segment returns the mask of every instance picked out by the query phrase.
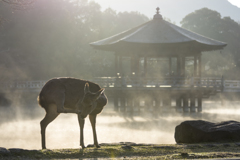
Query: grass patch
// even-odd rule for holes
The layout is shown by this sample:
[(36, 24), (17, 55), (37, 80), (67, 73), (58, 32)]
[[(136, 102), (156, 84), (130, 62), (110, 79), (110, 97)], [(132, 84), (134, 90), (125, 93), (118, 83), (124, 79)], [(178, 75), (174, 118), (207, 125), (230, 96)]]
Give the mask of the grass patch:
[(140, 145), (132, 143), (130, 144), (122, 143), (111, 145), (105, 144), (100, 147), (102, 148), (88, 147), (83, 150), (81, 149), (70, 149), (38, 150), (27, 150), (15, 149), (13, 150), (9, 149), (10, 152), (0, 152), (0, 159), (10, 159), (8, 160), (17, 159), (70, 159), (93, 158), (115, 158), (138, 159), (187, 159), (218, 158), (227, 158), (240, 157), (240, 146), (235, 143), (219, 144), (213, 143), (215, 144), (204, 144), (206, 143), (198, 144), (183, 144), (161, 145), (146, 145), (142, 144)]

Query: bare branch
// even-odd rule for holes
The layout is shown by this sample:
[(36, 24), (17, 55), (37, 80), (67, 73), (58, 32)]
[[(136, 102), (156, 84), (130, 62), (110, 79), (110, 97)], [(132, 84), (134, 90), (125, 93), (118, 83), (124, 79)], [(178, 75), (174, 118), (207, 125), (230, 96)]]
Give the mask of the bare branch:
[(2, 1), (9, 4), (16, 5), (28, 5), (32, 4), (35, 0), (0, 0)]
[(11, 6), (13, 8), (11, 9), (18, 10), (24, 10), (28, 8), (36, 1), (38, 0), (0, 0), (0, 2), (6, 3), (7, 4)]

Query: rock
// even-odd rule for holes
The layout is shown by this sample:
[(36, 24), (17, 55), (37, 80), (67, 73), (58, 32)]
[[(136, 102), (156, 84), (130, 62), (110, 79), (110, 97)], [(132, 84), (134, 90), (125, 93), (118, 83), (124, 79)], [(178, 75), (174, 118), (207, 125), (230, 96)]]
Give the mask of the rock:
[(124, 145), (120, 148), (124, 149), (129, 150), (133, 148), (133, 147), (128, 145)]
[(180, 154), (182, 155), (180, 156), (187, 157), (190, 155), (188, 153), (184, 152)]
[(19, 153), (23, 151), (24, 151), (24, 149), (16, 148), (9, 148), (8, 150), (12, 153)]
[(138, 145), (136, 143), (132, 142), (125, 142), (124, 144), (129, 146), (133, 146)]
[(230, 147), (231, 145), (227, 143), (223, 143), (225, 144), (222, 144), (222, 146), (226, 147)]
[(205, 147), (211, 147), (209, 148), (216, 147), (218, 146), (215, 144), (204, 144)]
[(227, 121), (219, 123), (213, 123), (201, 120), (198, 120), (194, 121), (185, 121), (183, 122), (175, 128), (175, 141), (178, 143), (191, 143), (212, 142), (229, 142), (236, 141), (234, 142), (240, 141), (240, 122), (234, 121)]
[(171, 146), (153, 146), (153, 148), (158, 149), (175, 149), (175, 147)]
[(240, 143), (235, 143), (236, 146), (240, 146)]
[(114, 146), (121, 145), (123, 144), (117, 143), (101, 143), (100, 146)]
[(10, 151), (5, 148), (1, 147), (0, 148), (0, 155), (5, 155), (3, 156), (7, 155), (10, 155)]
[(193, 144), (189, 144), (191, 145), (188, 145), (184, 148), (191, 149), (201, 148), (201, 146), (199, 145)]
[(87, 148), (92, 147), (94, 147), (94, 144), (89, 144), (88, 143)]

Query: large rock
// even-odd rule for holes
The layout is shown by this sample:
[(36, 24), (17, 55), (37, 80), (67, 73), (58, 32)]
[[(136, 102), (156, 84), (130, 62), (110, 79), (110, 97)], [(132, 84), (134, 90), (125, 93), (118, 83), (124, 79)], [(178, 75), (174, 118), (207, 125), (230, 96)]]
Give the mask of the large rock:
[(178, 143), (191, 143), (212, 142), (223, 142), (236, 141), (240, 141), (240, 122), (232, 121), (227, 121), (219, 123), (213, 123), (205, 121), (199, 120), (195, 120), (197, 121), (185, 121), (183, 122), (175, 128), (175, 141)]

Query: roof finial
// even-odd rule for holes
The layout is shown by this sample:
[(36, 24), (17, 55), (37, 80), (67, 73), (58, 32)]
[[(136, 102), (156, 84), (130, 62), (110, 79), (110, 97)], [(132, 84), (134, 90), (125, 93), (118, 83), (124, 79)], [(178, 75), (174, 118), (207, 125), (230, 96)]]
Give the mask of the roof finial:
[(159, 14), (159, 12), (160, 8), (158, 6), (156, 9), (157, 11), (153, 18), (154, 19), (163, 19), (161, 14)]
[(158, 7), (156, 8), (157, 12), (155, 13), (159, 14), (159, 12), (160, 8)]

